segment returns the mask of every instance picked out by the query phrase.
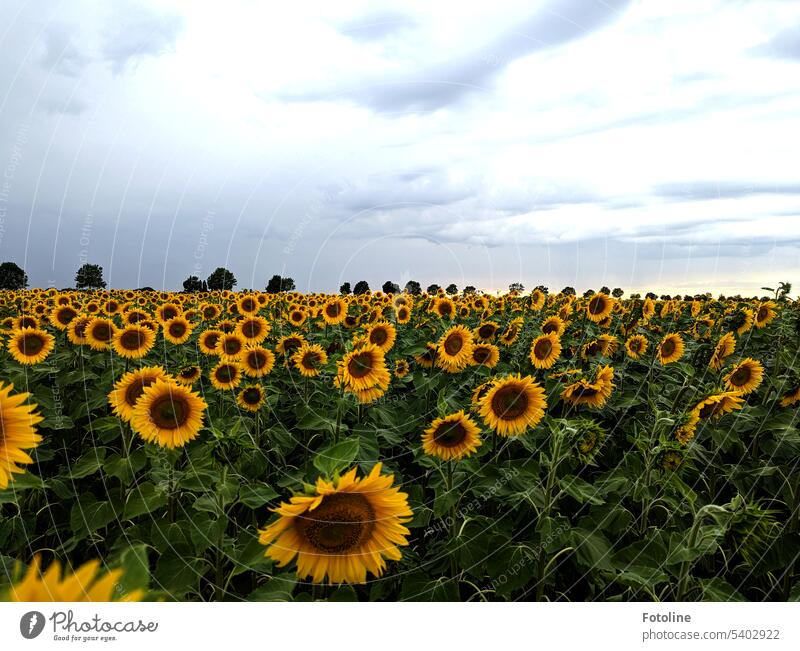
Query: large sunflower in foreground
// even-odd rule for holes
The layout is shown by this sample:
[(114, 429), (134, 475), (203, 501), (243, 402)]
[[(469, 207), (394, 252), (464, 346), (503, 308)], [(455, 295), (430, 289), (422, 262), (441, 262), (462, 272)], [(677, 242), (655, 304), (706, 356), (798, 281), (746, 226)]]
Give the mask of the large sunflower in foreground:
[(32, 463), (32, 458), (23, 450), (36, 448), (42, 440), (34, 426), (44, 419), (35, 411), (37, 404), (22, 404), (30, 397), (29, 393), (12, 394), (13, 384), (6, 385), (0, 381), (0, 489), (6, 489), (12, 479), (12, 474), (20, 474), (25, 471), (16, 464), (27, 464)]
[(536, 369), (548, 369), (552, 367), (558, 359), (562, 351), (562, 347), (559, 336), (554, 331), (537, 337), (532, 341), (529, 355), (531, 362)]
[(756, 390), (762, 381), (764, 373), (763, 365), (758, 361), (751, 358), (745, 358), (735, 365), (729, 373), (724, 378), (725, 383), (727, 388), (732, 391), (738, 391), (743, 394), (747, 394)]
[(168, 376), (165, 370), (157, 365), (152, 367), (144, 367), (125, 373), (115, 384), (113, 389), (108, 395), (109, 402), (115, 415), (127, 422), (131, 421), (138, 400), (142, 395), (146, 387), (152, 384), (157, 380), (167, 380)]
[(436, 419), (424, 433), (422, 437), (423, 450), (428, 454), (446, 460), (459, 460), (474, 453), (482, 443), (480, 437), (480, 429), (463, 410), (444, 417)]
[(296, 574), (301, 578), (310, 577), (313, 582), (344, 583), (365, 583), (367, 572), (379, 578), (386, 570), (386, 559), (400, 560), (402, 556), (399, 546), (406, 546), (409, 531), (404, 525), (413, 516), (406, 495), (393, 486), (394, 475), (381, 476), (382, 463), (377, 463), (367, 477), (357, 479), (355, 467), (333, 482), (318, 477), (313, 495), (297, 495), (273, 510), (281, 517), (260, 531), (259, 542), (267, 547), (265, 555), (275, 561), (279, 567), (284, 567), (296, 558)]
[(172, 381), (157, 380), (145, 388), (142, 395), (137, 402), (130, 425), (145, 441), (154, 442), (162, 447), (171, 448), (181, 447), (196, 437), (203, 424), (204, 412), (207, 406), (204, 400), (188, 387)]
[(123, 601), (130, 602), (139, 601), (145, 596), (142, 590), (134, 590), (124, 595), (119, 594), (118, 586), (123, 574), (123, 569), (116, 569), (102, 574), (100, 560), (92, 560), (85, 563), (73, 572), (62, 572), (60, 562), (55, 559), (44, 572), (40, 568), (40, 558), (36, 556), (21, 580), (8, 589), (8, 597), (10, 601), (19, 602), (100, 602)]
[(733, 332), (727, 332), (718, 340), (709, 363), (709, 367), (713, 370), (718, 371), (722, 369), (725, 363), (725, 359), (735, 351), (736, 342), (736, 338)]
[(515, 436), (521, 434), (530, 427), (535, 427), (542, 418), (547, 407), (544, 389), (529, 376), (522, 377), (517, 374), (496, 380), (481, 400), (479, 412), (486, 424), (503, 436)]
[(13, 332), (7, 346), (9, 352), (16, 361), (24, 365), (34, 365), (40, 363), (46, 359), (54, 348), (54, 337), (43, 329), (26, 327)]
[(676, 333), (670, 333), (665, 336), (659, 344), (656, 355), (658, 360), (663, 366), (674, 362), (680, 359), (683, 355), (685, 349), (685, 345), (681, 336)]

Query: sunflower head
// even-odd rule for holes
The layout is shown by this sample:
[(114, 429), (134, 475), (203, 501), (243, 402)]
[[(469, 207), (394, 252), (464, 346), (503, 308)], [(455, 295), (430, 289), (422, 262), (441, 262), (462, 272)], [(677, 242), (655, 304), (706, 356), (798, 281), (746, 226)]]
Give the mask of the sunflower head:
[(160, 447), (173, 448), (182, 447), (188, 442), (196, 438), (203, 424), (204, 413), (207, 406), (204, 400), (189, 388), (172, 381), (158, 379), (144, 389), (142, 396), (137, 400), (131, 423), (132, 429), (147, 442), (156, 442)]
[(442, 336), (439, 342), (436, 361), (437, 365), (446, 370), (452, 372), (457, 372), (464, 369), (471, 361), (472, 350), (474, 345), (472, 332), (463, 326), (457, 325), (449, 328)]
[(314, 377), (318, 376), (328, 360), (327, 354), (323, 348), (318, 344), (310, 344), (306, 343), (298, 349), (292, 356), (292, 360), (300, 373), (305, 377)]
[(275, 355), (271, 350), (261, 347), (249, 347), (243, 353), (240, 361), (243, 372), (250, 377), (262, 377), (269, 374), (273, 369), (275, 361)]
[(740, 392), (744, 395), (748, 394), (756, 390), (763, 380), (764, 370), (763, 365), (758, 361), (748, 357), (736, 364), (728, 374), (724, 378), (726, 386), (730, 391), (736, 391)]
[(637, 360), (642, 358), (648, 349), (648, 341), (644, 335), (633, 335), (627, 339), (625, 343), (625, 350), (627, 355), (632, 359)]
[(242, 377), (242, 372), (240, 364), (236, 361), (228, 361), (222, 360), (211, 370), (210, 379), (213, 387), (219, 390), (227, 390), (235, 388), (240, 384)]
[(561, 354), (562, 348), (560, 339), (554, 331), (547, 334), (543, 334), (537, 337), (532, 341), (529, 354), (531, 362), (536, 369), (549, 369), (555, 364)]
[(479, 428), (463, 410), (444, 417), (436, 419), (424, 433), (422, 437), (423, 449), (427, 455), (435, 456), (445, 461), (459, 460), (474, 453), (481, 444)]
[(53, 336), (43, 329), (27, 327), (13, 331), (6, 347), (12, 357), (22, 365), (33, 365), (38, 364), (45, 360), (54, 349), (55, 341)]
[(495, 381), (483, 397), (480, 404), (480, 413), (486, 425), (504, 436), (518, 436), (531, 427), (535, 427), (544, 416), (544, 411), (547, 407), (543, 388), (529, 376), (511, 375)]
[(251, 384), (242, 388), (237, 395), (237, 404), (247, 411), (256, 412), (263, 406), (265, 399), (264, 389), (259, 385), (255, 384)]
[(155, 333), (148, 328), (137, 325), (128, 325), (115, 332), (112, 342), (115, 352), (121, 357), (128, 359), (139, 359), (143, 357), (153, 348), (155, 341)]
[(679, 360), (684, 355), (685, 345), (683, 339), (678, 333), (671, 333), (664, 336), (659, 345), (657, 351), (657, 359), (663, 366)]
[(36, 412), (37, 404), (25, 404), (29, 397), (30, 393), (23, 393), (13, 394), (13, 384), (7, 385), (0, 381), (0, 489), (6, 489), (13, 478), (13, 474), (21, 474), (25, 470), (16, 464), (28, 464), (34, 462), (24, 450), (36, 448), (42, 440), (35, 427), (43, 418)]
[(168, 376), (165, 370), (157, 365), (153, 367), (144, 367), (125, 373), (115, 384), (113, 389), (108, 395), (109, 403), (115, 415), (126, 422), (130, 422), (133, 416), (137, 401), (142, 395), (146, 387), (152, 384), (157, 380), (167, 380)]

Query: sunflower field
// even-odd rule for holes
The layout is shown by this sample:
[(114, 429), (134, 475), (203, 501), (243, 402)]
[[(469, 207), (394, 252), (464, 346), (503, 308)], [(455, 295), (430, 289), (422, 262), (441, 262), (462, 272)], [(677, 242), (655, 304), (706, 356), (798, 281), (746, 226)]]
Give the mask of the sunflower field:
[(428, 295), (368, 293), (357, 295), (240, 292), (66, 291), (32, 289), (0, 292), (0, 598), (15, 600), (312, 600), (389, 601), (800, 600), (800, 433), (798, 429), (800, 308), (790, 300), (724, 298), (664, 299), (544, 293)]

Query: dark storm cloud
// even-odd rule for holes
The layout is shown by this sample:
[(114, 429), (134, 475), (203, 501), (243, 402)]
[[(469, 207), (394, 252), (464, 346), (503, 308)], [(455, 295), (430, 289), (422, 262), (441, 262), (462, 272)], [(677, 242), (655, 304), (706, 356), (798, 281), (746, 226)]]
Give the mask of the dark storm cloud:
[(338, 31), (352, 40), (369, 42), (382, 40), (388, 37), (408, 30), (417, 26), (418, 22), (413, 16), (394, 9), (386, 9), (384, 10), (375, 10), (363, 15), (345, 22), (338, 26)]
[(486, 92), (493, 79), (515, 60), (538, 51), (566, 44), (602, 28), (617, 19), (630, 4), (632, 0), (554, 0), (527, 18), (520, 21), (514, 29), (498, 35), (482, 46), (455, 59), (443, 61), (419, 70), (376, 78), (365, 78), (351, 87), (322, 93), (313, 91), (284, 96), (288, 100), (310, 101), (340, 99), (348, 99), (381, 113), (397, 113), (436, 110), (455, 103), (475, 92)]
[(689, 181), (684, 183), (670, 183), (657, 185), (652, 192), (657, 196), (671, 201), (703, 201), (717, 199), (724, 199), (741, 198), (756, 195), (800, 195), (800, 183), (780, 183), (717, 181)]

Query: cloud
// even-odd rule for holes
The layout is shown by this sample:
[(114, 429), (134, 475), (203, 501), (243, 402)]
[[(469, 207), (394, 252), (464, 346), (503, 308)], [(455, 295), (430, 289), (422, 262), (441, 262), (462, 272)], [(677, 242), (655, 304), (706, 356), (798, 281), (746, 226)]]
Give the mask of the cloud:
[(130, 5), (123, 11), (116, 10), (106, 29), (101, 50), (103, 58), (110, 64), (115, 74), (120, 74), (130, 65), (134, 65), (136, 61), (149, 56), (158, 56), (172, 49), (185, 24), (184, 16), (172, 13), (161, 13), (140, 5)]
[(800, 183), (785, 183), (778, 181), (771, 183), (766, 183), (762, 181), (750, 182), (741, 182), (728, 180), (716, 181), (692, 180), (684, 182), (674, 182), (657, 185), (653, 191), (656, 196), (675, 201), (699, 201), (747, 197), (754, 195), (800, 195)]
[(755, 52), (764, 56), (788, 59), (800, 60), (800, 23), (784, 29), (769, 40), (756, 48)]
[(87, 64), (91, 62), (91, 57), (77, 46), (73, 37), (75, 31), (74, 27), (63, 23), (50, 24), (43, 35), (44, 51), (41, 61), (42, 66), (47, 70), (67, 76), (74, 77), (79, 75)]
[(340, 33), (355, 41), (373, 42), (382, 40), (410, 30), (418, 25), (418, 20), (410, 14), (388, 8), (375, 10), (342, 23), (337, 28)]

